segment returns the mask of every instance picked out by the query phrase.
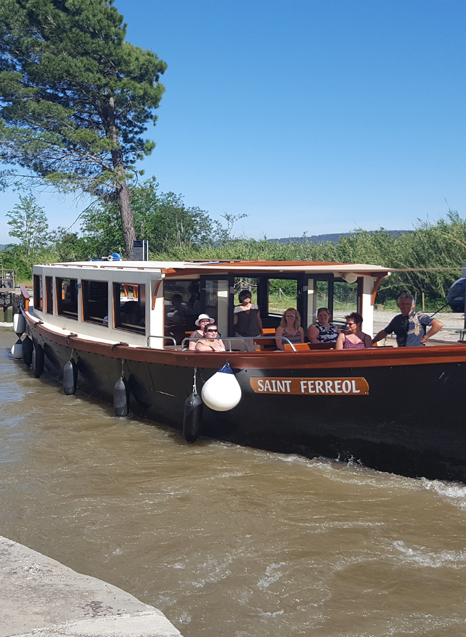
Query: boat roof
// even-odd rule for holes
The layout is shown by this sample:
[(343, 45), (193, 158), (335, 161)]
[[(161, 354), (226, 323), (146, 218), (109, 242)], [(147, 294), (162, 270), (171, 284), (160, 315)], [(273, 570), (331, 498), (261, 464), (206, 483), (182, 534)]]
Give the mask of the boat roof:
[(220, 274), (237, 272), (246, 273), (293, 273), (320, 274), (333, 274), (337, 276), (351, 272), (361, 276), (386, 277), (393, 270), (382, 266), (363, 264), (303, 261), (234, 260), (228, 261), (224, 260), (214, 261), (133, 261), (123, 260), (119, 261), (101, 260), (94, 261), (41, 264), (48, 267), (91, 269), (106, 269), (114, 271), (123, 270), (156, 271), (169, 275), (203, 274), (212, 273)]

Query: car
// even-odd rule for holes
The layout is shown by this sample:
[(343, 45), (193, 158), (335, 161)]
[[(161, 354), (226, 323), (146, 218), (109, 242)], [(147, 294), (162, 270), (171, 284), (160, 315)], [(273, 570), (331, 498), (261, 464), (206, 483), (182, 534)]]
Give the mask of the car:
[(460, 278), (452, 284), (447, 295), (447, 301), (451, 308), (452, 312), (464, 312), (465, 308), (464, 301), (464, 297), (466, 282), (466, 278)]

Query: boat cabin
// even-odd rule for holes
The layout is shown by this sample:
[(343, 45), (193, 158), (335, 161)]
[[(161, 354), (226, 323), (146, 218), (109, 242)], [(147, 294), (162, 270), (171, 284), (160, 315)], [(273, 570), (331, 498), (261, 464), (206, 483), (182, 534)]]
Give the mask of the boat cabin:
[(384, 267), (358, 264), (303, 262), (236, 261), (200, 262), (160, 262), (104, 261), (61, 263), (34, 266), (33, 279), (34, 314), (52, 329), (106, 342), (125, 342), (134, 347), (169, 348), (187, 348), (186, 340), (196, 328), (195, 321), (201, 312), (216, 319), (222, 339), (234, 336), (234, 308), (239, 291), (246, 289), (251, 292), (252, 302), (259, 305), (265, 335), (273, 335), (285, 310), (292, 306), (299, 311), (304, 331), (316, 320), (318, 307), (327, 307), (336, 323), (344, 321), (344, 316), (354, 311), (362, 313), (364, 332), (373, 334), (373, 305), (379, 284), (390, 272)]

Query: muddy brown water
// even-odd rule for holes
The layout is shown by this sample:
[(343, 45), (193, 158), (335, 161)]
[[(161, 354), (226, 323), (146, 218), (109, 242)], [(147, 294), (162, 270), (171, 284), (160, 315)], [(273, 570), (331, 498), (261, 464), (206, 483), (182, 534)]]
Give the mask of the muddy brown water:
[(462, 636), (466, 633), (466, 486), (447, 482), (410, 479), (324, 459), (313, 460), (265, 452), (207, 440), (190, 445), (169, 429), (139, 420), (114, 419), (111, 407), (88, 400), (84, 395), (64, 396), (59, 384), (49, 378), (34, 379), (21, 362), (12, 360), (9, 350), (15, 339), (11, 329), (0, 328), (0, 534), (33, 548), (78, 571), (109, 582), (161, 609), (185, 637), (242, 637), (311, 635), (315, 637), (412, 635), (433, 637)]

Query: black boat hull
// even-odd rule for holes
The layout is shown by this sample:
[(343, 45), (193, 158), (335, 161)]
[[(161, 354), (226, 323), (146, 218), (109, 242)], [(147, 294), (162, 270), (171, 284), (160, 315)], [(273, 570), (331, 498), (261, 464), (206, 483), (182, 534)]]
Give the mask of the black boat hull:
[[(425, 361), (419, 358), (420, 352), (371, 350), (361, 354), (345, 352), (255, 354), (233, 353), (201, 355), (189, 352), (171, 352), (95, 344), (81, 339), (59, 336), (44, 327), (29, 323), (28, 331), (35, 344), (44, 347), (45, 366), (52, 376), (61, 381), (65, 364), (73, 356), (78, 368), (78, 389), (100, 400), (112, 402), (115, 383), (123, 372), (130, 391), (130, 409), (135, 414), (182, 431), (184, 403), (192, 390), (195, 373), (199, 392), (204, 384), (228, 359), (242, 390), (242, 400), (233, 410), (223, 412), (213, 411), (204, 405), (200, 435), (272, 451), (301, 454), (307, 457), (324, 456), (336, 460), (353, 461), (374, 469), (399, 473), (407, 476), (466, 481), (466, 417), (460, 397), (466, 386), (466, 347), (460, 345), (436, 348), (435, 357), (428, 348), (424, 348)], [(299, 383), (317, 379), (364, 379), (368, 387), (368, 393), (304, 395), (273, 392), (275, 386), (269, 383), (270, 393), (257, 393), (257, 382), (279, 377)], [(329, 387), (335, 387), (334, 381), (330, 380)]]

